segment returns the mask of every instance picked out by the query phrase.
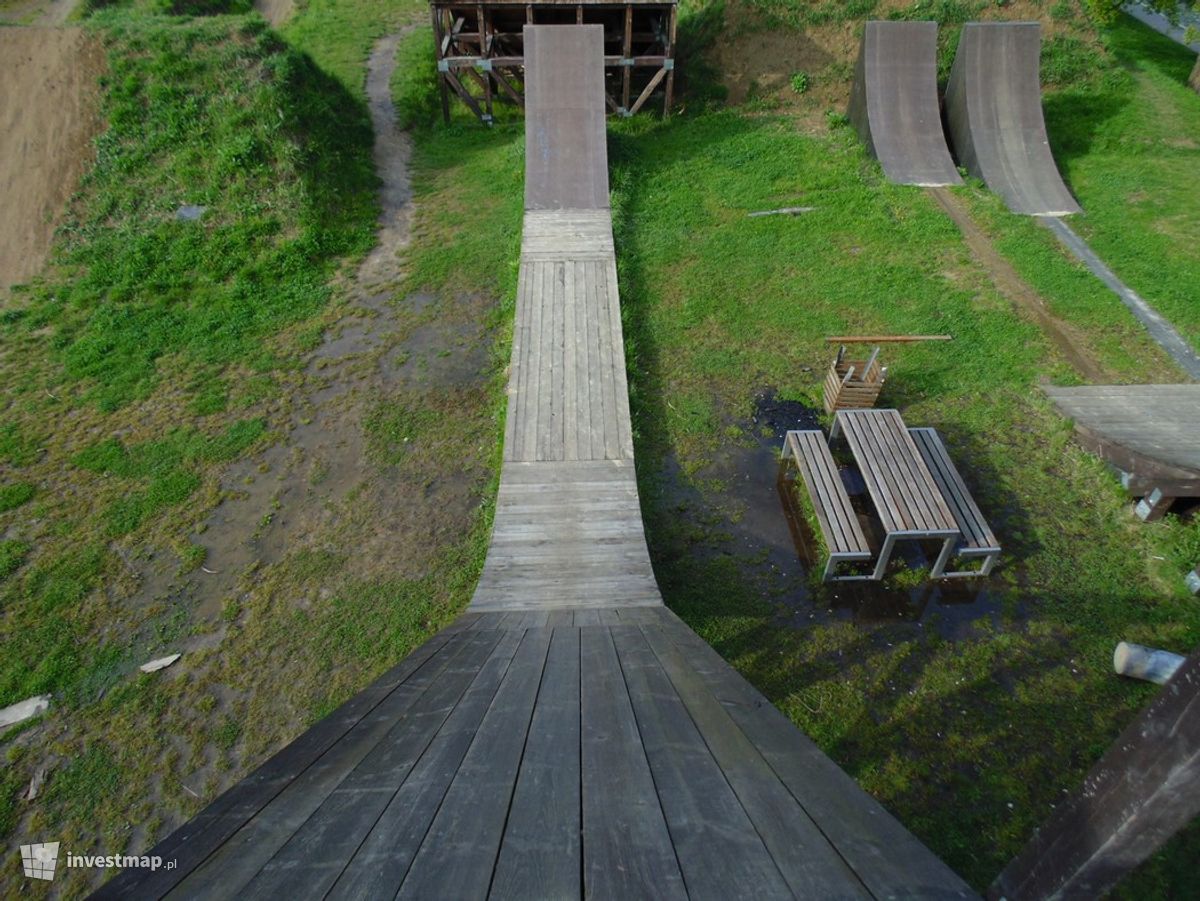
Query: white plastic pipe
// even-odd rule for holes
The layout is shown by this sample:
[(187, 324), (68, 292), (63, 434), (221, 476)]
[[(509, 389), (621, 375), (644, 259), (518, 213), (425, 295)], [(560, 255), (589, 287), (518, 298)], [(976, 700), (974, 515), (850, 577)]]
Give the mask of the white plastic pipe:
[(1116, 646), (1113, 657), (1114, 671), (1119, 675), (1146, 680), (1159, 684), (1165, 684), (1185, 661), (1185, 657), (1169, 652), (1122, 641)]

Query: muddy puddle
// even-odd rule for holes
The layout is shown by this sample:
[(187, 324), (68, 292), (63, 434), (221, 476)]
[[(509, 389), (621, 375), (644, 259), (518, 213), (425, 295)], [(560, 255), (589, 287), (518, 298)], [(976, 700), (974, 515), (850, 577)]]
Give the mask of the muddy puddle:
[[(690, 553), (702, 559), (725, 555), (734, 556), (745, 579), (763, 598), (780, 605), (780, 617), (797, 625), (841, 619), (868, 625), (905, 622), (919, 628), (930, 628), (949, 640), (971, 636), (978, 622), (998, 618), (1002, 608), (1002, 593), (986, 579), (927, 580), (919, 572), (932, 566), (938, 547), (914, 542), (898, 542), (886, 582), (819, 584), (818, 546), (800, 509), (796, 492), (805, 490), (792, 465), (781, 464), (780, 452), (787, 430), (820, 428), (819, 412), (800, 403), (781, 399), (769, 388), (756, 394), (751, 418), (725, 423), (741, 432), (742, 438), (721, 448), (711, 463), (689, 478), (674, 459), (667, 460), (662, 474), (663, 502), (703, 521), (707, 540), (691, 547)], [(870, 504), (862, 479), (850, 466), (842, 464), (843, 480), (874, 548), (883, 537), (870, 515)]]

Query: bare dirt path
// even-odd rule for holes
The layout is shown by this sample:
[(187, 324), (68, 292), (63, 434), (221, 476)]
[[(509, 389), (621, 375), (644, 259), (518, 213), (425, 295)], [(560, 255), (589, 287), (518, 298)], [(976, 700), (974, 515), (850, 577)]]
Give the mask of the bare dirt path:
[(104, 69), (104, 55), (99, 43), (79, 29), (0, 27), (0, 59), (4, 65), (0, 84), (0, 199), (0, 293), (38, 274), (48, 257), (55, 230), (71, 195), (93, 156), (91, 141), (101, 126), (96, 110), (99, 78)]
[(1018, 309), (1033, 318), (1053, 344), (1072, 366), (1089, 382), (1101, 384), (1111, 382), (1113, 377), (1085, 350), (1086, 343), (1075, 328), (1053, 315), (1045, 301), (996, 250), (989, 238), (978, 225), (967, 210), (951, 192), (943, 188), (926, 189), (960, 229), (974, 258), (988, 273), (998, 291)]

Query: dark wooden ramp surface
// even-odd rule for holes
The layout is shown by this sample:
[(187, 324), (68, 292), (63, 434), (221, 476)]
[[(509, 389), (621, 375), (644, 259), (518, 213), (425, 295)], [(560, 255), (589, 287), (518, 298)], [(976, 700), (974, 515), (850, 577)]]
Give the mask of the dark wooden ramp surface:
[(856, 67), (848, 115), (868, 149), (879, 161), (889, 181), (900, 184), (930, 186), (961, 185), (962, 180), (947, 146), (941, 119), (937, 80), (937, 22), (868, 21), (865, 26)]
[(603, 44), (604, 26), (597, 24), (564, 29), (557, 25), (524, 26), (526, 133), (526, 210), (583, 209), (607, 209), (609, 205), (607, 174)]
[(467, 614), (364, 692), (309, 731), (157, 847), (153, 852), (179, 864), (175, 870), (129, 871), (101, 890), (100, 897), (259, 898), (781, 898), (956, 898), (972, 896), (963, 883), (670, 612), (662, 607)]
[(1089, 448), (1129, 472), (1136, 472), (1148, 478), (1200, 483), (1200, 384), (1164, 384), (1157, 385), (1046, 387), (1045, 392), (1065, 416), (1073, 420), (1077, 430)]
[(959, 163), (1002, 197), (1012, 212), (1056, 217), (1082, 211), (1063, 181), (1052, 154), (1043, 117), (1040, 76), (1040, 25), (1035, 22), (966, 23), (963, 27), (946, 93), (946, 113), (953, 145)]

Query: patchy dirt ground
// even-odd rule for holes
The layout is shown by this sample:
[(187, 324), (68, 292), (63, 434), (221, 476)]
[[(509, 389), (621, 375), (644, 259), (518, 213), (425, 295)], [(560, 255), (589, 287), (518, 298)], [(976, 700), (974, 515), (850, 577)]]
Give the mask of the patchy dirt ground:
[(0, 218), (0, 292), (37, 274), (47, 258), (55, 229), (67, 202), (93, 155), (91, 141), (101, 128), (96, 112), (98, 80), (105, 67), (102, 47), (80, 29), (5, 27), (0, 28), (0, 56), (4, 69), (0, 84), (0, 193), (5, 211)]

